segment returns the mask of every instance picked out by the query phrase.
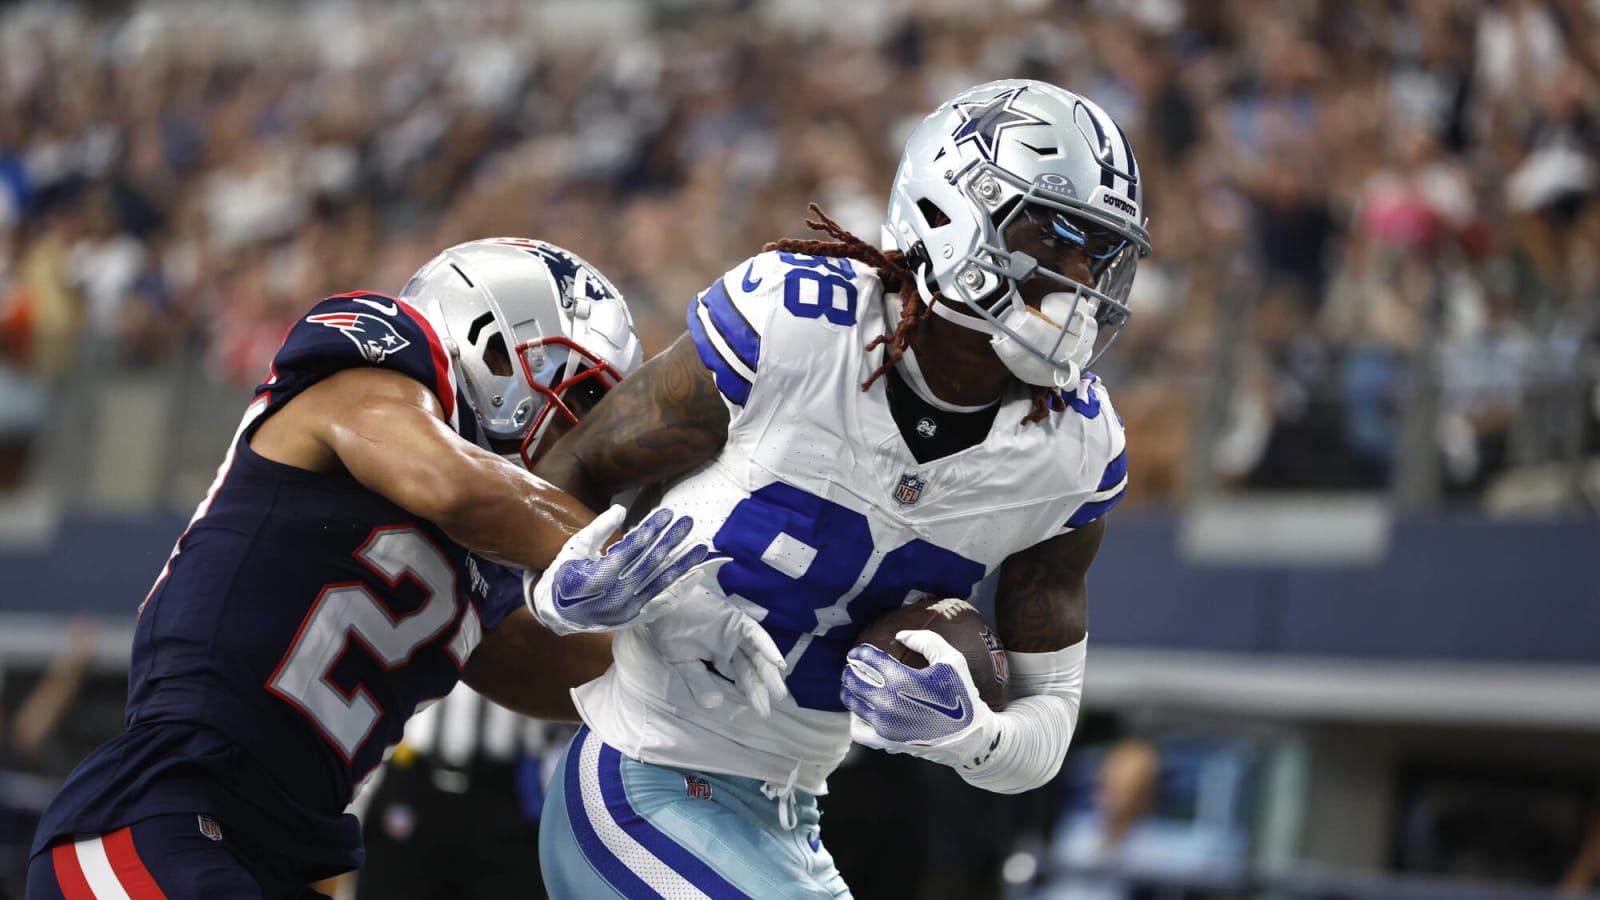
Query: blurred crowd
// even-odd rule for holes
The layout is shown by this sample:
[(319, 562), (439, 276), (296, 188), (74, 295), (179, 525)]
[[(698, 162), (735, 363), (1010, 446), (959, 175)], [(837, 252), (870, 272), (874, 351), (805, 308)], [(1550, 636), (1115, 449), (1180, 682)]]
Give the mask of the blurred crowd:
[[(257, 383), (287, 324), (320, 296), (359, 288), (391, 292), (442, 246), (492, 234), (538, 236), (580, 252), (628, 294), (650, 353), (678, 334), (687, 298), (774, 238), (801, 235), (808, 200), (874, 240), (902, 139), (916, 119), (965, 85), (1002, 75), (1046, 79), (1094, 97), (1129, 131), (1143, 167), (1155, 248), (1135, 284), (1133, 324), (1101, 366), (1138, 451), (1140, 499), (1180, 499), (1197, 478), (1230, 486), (1383, 488), (1394, 478), (1405, 443), (1406, 408), (1429, 404), (1421, 439), (1442, 491), (1476, 492), (1519, 458), (1542, 458), (1534, 415), (1567, 423), (1545, 441), (1558, 443), (1596, 417), (1587, 388), (1600, 295), (1600, 204), (1594, 203), (1600, 130), (1600, 2), (1581, 0), (1043, 0), (792, 4), (779, 2), (568, 3), (195, 3), (21, 4), (0, 8), (0, 472), (17, 472), (60, 379), (88, 360), (101, 368), (149, 366), (200, 353), (212, 378)], [(618, 21), (580, 39), (549, 29), (551, 9)]]

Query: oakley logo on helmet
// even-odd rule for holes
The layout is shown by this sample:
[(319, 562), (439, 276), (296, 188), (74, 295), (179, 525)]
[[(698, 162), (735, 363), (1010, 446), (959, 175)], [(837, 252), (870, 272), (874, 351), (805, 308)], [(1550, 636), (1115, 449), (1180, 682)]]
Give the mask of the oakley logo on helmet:
[(1034, 183), (1034, 190), (1042, 194), (1073, 198), (1079, 196), (1076, 187), (1070, 179), (1060, 174), (1046, 172), (1036, 176)]
[(953, 135), (956, 145), (972, 142), (987, 162), (996, 162), (1000, 133), (1008, 127), (1019, 125), (1043, 125), (1049, 123), (1029, 113), (1012, 108), (1011, 104), (1027, 89), (1020, 85), (984, 101), (957, 103), (955, 107), (963, 121)]
[(392, 323), (376, 315), (358, 312), (341, 312), (310, 316), (307, 320), (338, 330), (353, 342), (367, 360), (374, 364), (382, 363), (388, 355), (398, 352), (408, 346), (410, 342), (399, 334)]

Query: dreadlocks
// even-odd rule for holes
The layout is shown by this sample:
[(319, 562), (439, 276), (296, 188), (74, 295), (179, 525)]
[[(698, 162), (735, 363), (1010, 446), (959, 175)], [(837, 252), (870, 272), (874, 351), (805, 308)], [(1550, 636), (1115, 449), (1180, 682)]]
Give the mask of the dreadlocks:
[[(765, 244), (762, 251), (779, 251), (802, 255), (853, 259), (874, 267), (878, 272), (886, 293), (898, 293), (901, 298), (901, 317), (892, 334), (881, 334), (864, 347), (868, 353), (885, 344), (890, 348), (886, 359), (860, 386), (864, 392), (902, 359), (913, 334), (931, 312), (918, 293), (915, 274), (907, 264), (905, 254), (898, 250), (882, 251), (844, 229), (822, 211), (819, 205), (813, 202), (807, 207), (817, 218), (804, 220), (808, 227), (828, 234), (836, 240), (785, 239)], [(1048, 416), (1052, 408), (1052, 389), (1034, 386), (1032, 390), (1032, 408), (1022, 421), (1024, 425), (1040, 421)], [(1053, 408), (1064, 409), (1065, 403), (1056, 403)]]

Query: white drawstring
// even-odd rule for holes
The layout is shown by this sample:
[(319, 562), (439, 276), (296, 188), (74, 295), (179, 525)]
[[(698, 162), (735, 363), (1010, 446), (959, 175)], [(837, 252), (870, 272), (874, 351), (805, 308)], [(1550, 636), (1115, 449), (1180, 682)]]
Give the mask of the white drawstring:
[(798, 825), (797, 804), (794, 793), (801, 765), (797, 762), (780, 788), (770, 782), (762, 783), (761, 790), (763, 795), (769, 799), (777, 800), (779, 804), (779, 822), (784, 831), (792, 830)]

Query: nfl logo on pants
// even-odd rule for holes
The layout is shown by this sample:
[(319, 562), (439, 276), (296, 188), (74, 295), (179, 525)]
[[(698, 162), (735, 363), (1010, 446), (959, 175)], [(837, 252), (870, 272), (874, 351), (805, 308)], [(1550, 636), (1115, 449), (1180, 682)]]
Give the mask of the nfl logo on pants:
[(915, 473), (906, 473), (901, 476), (899, 483), (894, 492), (895, 500), (902, 505), (912, 505), (917, 502), (923, 489), (926, 485), (926, 480), (918, 478)]
[(684, 778), (687, 796), (694, 799), (712, 799), (712, 787), (707, 780), (693, 775), (685, 775)]

